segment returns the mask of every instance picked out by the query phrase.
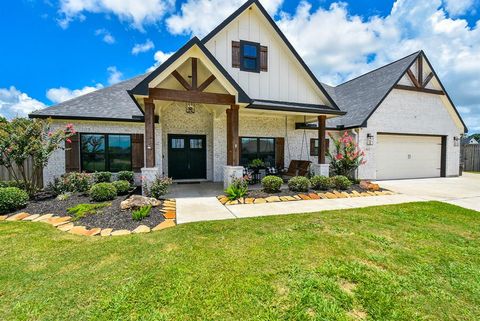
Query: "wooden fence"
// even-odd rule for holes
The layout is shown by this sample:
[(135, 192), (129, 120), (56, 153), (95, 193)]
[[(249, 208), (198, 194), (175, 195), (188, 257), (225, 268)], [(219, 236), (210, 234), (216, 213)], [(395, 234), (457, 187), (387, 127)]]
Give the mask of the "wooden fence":
[(480, 172), (480, 144), (469, 144), (463, 146), (462, 158), (463, 162), (463, 167), (464, 171), (476, 171)]
[[(7, 181), (14, 180), (14, 178), (9, 171), (5, 167), (1, 166), (0, 167), (0, 181)], [(30, 158), (25, 162), (26, 172), (28, 177), (31, 177), (33, 173), (33, 162)], [(37, 180), (37, 186), (43, 187), (43, 176), (42, 174), (38, 175), (40, 176)], [(15, 172), (18, 173), (18, 171), (15, 167)]]

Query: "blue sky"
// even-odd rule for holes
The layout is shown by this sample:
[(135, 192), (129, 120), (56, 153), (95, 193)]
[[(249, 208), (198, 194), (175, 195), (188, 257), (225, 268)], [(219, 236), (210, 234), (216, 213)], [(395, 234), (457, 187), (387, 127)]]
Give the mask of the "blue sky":
[[(221, 21), (244, 1), (240, 0), (223, 1), (219, 0), (117, 0), (19, 0), (2, 2), (0, 10), (0, 114), (9, 117), (25, 114), (34, 109), (44, 107), (143, 73), (162, 61), (194, 35), (202, 36)], [(472, 131), (480, 131), (480, 22), (479, 0), (432, 0), (427, 3), (413, 0), (383, 1), (345, 1), (309, 0), (301, 1), (263, 0), (262, 2), (322, 82), (336, 84), (423, 48), (436, 69)], [(312, 38), (317, 39), (312, 46)]]

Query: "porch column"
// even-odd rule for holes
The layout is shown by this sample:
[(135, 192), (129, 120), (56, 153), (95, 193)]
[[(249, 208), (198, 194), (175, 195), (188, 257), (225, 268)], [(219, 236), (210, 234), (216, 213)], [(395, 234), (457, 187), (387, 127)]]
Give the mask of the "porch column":
[(325, 159), (326, 149), (326, 116), (322, 115), (323, 116), (318, 116), (318, 137), (319, 141), (318, 152), (318, 164), (324, 164), (326, 163)]
[(227, 165), (232, 166), (239, 166), (239, 105), (231, 105), (230, 109), (226, 109), (227, 117)]
[(145, 166), (147, 168), (155, 168), (155, 104), (150, 100), (145, 99), (145, 149), (146, 153)]

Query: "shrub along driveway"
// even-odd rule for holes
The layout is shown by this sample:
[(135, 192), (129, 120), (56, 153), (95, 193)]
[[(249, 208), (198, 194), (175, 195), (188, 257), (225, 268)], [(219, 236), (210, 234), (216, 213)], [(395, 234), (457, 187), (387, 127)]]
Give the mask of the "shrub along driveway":
[(0, 222), (0, 313), (2, 320), (294, 320), (343, 320), (368, 318), (374, 320), (475, 320), (480, 314), (480, 234), (479, 213), (439, 202), (423, 202), (407, 204), (306, 214), (186, 224), (158, 233), (112, 238), (87, 238), (60, 232), (45, 224), (20, 222)]

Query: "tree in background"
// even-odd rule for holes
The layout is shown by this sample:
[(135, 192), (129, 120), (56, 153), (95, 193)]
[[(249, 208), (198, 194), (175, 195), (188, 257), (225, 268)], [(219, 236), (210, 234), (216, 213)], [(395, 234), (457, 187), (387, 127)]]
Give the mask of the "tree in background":
[[(0, 118), (0, 165), (6, 167), (10, 174), (19, 186), (23, 186), (31, 198), (39, 189), (37, 182), (52, 153), (56, 150), (64, 147), (64, 142), (71, 142), (70, 137), (74, 135), (75, 131), (72, 124), (67, 125), (64, 129), (51, 130), (51, 121), (47, 120), (16, 118), (9, 122), (4, 118)], [(26, 163), (30, 158), (33, 163), (33, 171), (29, 176)]]

